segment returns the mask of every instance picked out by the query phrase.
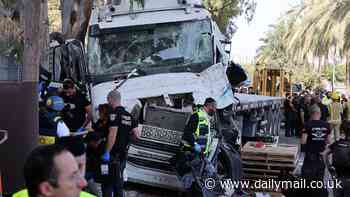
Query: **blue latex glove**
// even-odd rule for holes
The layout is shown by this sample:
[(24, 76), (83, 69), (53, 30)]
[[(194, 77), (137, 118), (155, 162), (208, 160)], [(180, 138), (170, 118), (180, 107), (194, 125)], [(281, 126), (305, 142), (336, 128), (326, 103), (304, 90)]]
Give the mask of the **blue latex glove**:
[(86, 129), (84, 127), (80, 127), (77, 131), (79, 133), (80, 132), (84, 132)]
[(109, 152), (105, 152), (102, 157), (103, 161), (109, 161), (110, 159), (110, 153)]
[(44, 84), (44, 82), (40, 82), (38, 85), (37, 89), (39, 96), (42, 91)]
[(194, 150), (196, 153), (200, 153), (201, 151), (201, 146), (199, 144), (195, 143), (194, 144)]

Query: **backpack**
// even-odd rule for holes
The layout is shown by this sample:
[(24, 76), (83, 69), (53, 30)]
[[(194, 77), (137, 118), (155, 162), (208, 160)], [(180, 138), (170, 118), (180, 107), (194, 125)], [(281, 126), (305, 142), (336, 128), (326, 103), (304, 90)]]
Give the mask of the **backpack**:
[(339, 141), (335, 146), (333, 152), (333, 166), (336, 168), (350, 168), (350, 141), (345, 141), (345, 140), (343, 141)]

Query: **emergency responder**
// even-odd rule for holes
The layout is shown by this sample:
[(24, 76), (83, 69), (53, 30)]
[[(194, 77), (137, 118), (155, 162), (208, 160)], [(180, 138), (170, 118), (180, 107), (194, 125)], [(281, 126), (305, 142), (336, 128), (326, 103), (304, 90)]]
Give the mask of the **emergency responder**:
[(332, 95), (332, 102), (329, 106), (329, 113), (330, 115), (328, 121), (330, 124), (332, 129), (333, 141), (337, 141), (340, 139), (341, 135), (340, 131), (340, 127), (342, 119), (343, 108), (340, 102), (340, 96), (337, 92), (333, 92)]
[(50, 96), (46, 101), (46, 106), (45, 108), (41, 108), (39, 112), (39, 125), (40, 143), (43, 144), (51, 144), (55, 143), (57, 137), (63, 137), (68, 136), (70, 135), (70, 131), (69, 129), (63, 120), (61, 116), (61, 112), (64, 107), (64, 102), (62, 98), (58, 96)]
[[(175, 166), (181, 182), (183, 183), (184, 187), (188, 192), (188, 196), (216, 196), (216, 194), (211, 192), (223, 192), (219, 190), (222, 188), (213, 188), (214, 190), (210, 191), (206, 188), (204, 188), (202, 183), (199, 183), (195, 180), (202, 180), (201, 177), (215, 177), (216, 175), (214, 166), (216, 165), (212, 163), (206, 158), (209, 154), (209, 150), (213, 136), (212, 133), (213, 126), (212, 125), (212, 120), (215, 114), (216, 110), (216, 101), (212, 98), (207, 98), (204, 103), (204, 107), (198, 107), (192, 115), (187, 123), (185, 127), (184, 132), (182, 139), (182, 151), (176, 156), (176, 160)], [(204, 171), (200, 166), (206, 166)], [(217, 159), (213, 159), (214, 161)]]
[[(319, 107), (316, 105), (312, 105), (310, 108), (310, 121), (306, 122), (302, 134), (301, 143), (302, 147), (302, 151), (305, 152), (305, 157), (304, 162), (302, 168), (302, 177), (306, 179), (309, 184), (311, 180), (312, 181), (323, 181), (325, 166), (321, 154), (325, 149), (327, 144), (329, 144), (330, 140), (330, 126), (327, 122), (320, 120), (321, 114)], [(321, 189), (317, 189), (307, 190), (309, 197), (322, 197), (328, 195), (326, 190), (323, 188)]]
[(332, 92), (328, 91), (324, 97), (322, 99), (322, 104), (328, 106), (332, 103), (332, 97), (331, 99), (332, 95)]
[(63, 147), (58, 145), (46, 145), (44, 146), (39, 146), (31, 152), (24, 165), (24, 174), (25, 184), (27, 189), (14, 194), (13, 197), (43, 197), (47, 196), (56, 197), (93, 197), (93, 195), (81, 191), (87, 185), (86, 181), (79, 170), (73, 155)]
[(137, 138), (140, 134), (136, 122), (129, 112), (126, 111), (124, 107), (121, 106), (121, 94), (117, 90), (113, 90), (108, 94), (107, 98), (108, 104), (112, 107), (109, 117), (109, 131), (107, 139), (106, 149), (103, 155), (103, 160), (109, 162), (109, 176), (108, 180), (103, 181), (102, 185), (102, 189), (103, 197), (111, 197), (113, 196), (124, 197), (123, 186), (123, 172), (126, 164), (127, 154), (129, 143), (132, 135), (137, 136)]
[(91, 122), (92, 116), (92, 110), (90, 102), (87, 100), (86, 95), (85, 95), (79, 91), (78, 90), (74, 83), (71, 79), (65, 79), (63, 83), (63, 92), (61, 93), (61, 97), (62, 97), (65, 103), (65, 107), (63, 111), (63, 115), (64, 121), (67, 125), (71, 132), (79, 132), (84, 131), (86, 126)]
[[(324, 160), (328, 166), (329, 170), (333, 176), (341, 181), (341, 188), (333, 188), (335, 195), (334, 197), (347, 197), (350, 193), (350, 121), (346, 120), (341, 124), (341, 129), (345, 134), (345, 139), (341, 139), (334, 143), (329, 146), (324, 153)], [(330, 164), (329, 159), (329, 155), (332, 155), (332, 165)]]
[(212, 98), (207, 98), (204, 103), (204, 107), (197, 110), (190, 118), (185, 128), (182, 141), (185, 150), (187, 149), (191, 150), (193, 147), (195, 151), (203, 151), (204, 155), (208, 155), (210, 145), (212, 140), (211, 125), (210, 126), (211, 121), (211, 117), (213, 117), (216, 111), (216, 101)]

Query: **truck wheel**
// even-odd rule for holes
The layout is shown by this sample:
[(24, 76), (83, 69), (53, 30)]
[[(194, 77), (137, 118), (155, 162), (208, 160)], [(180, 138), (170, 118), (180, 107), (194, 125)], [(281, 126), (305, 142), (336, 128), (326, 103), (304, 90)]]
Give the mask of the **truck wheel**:
[(218, 156), (217, 167), (217, 169), (218, 175), (221, 180), (226, 179), (231, 179), (236, 180), (234, 179), (239, 179), (241, 175), (241, 164), (238, 153), (236, 155), (236, 152), (231, 146), (227, 144), (223, 144), (220, 148), (220, 152)]

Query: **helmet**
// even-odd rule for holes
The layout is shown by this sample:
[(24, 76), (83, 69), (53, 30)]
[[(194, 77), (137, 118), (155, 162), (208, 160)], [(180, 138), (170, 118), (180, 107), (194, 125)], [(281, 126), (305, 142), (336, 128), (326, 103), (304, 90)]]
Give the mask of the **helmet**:
[(63, 99), (61, 97), (57, 96), (51, 96), (47, 99), (46, 104), (46, 106), (51, 109), (57, 111), (62, 111), (65, 105)]
[(333, 92), (331, 97), (332, 97), (333, 100), (339, 100), (340, 98), (340, 96), (338, 92)]

